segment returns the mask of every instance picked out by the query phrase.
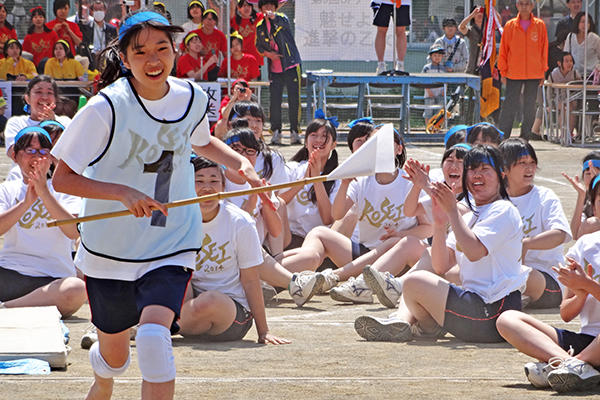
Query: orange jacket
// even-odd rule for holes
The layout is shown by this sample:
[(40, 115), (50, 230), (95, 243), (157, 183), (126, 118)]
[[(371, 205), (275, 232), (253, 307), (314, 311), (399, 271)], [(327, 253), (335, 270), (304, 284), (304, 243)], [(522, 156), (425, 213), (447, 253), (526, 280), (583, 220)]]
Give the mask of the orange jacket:
[(547, 34), (545, 25), (543, 21), (531, 15), (531, 22), (526, 32), (520, 27), (520, 13), (517, 17), (510, 20), (505, 24), (503, 33), (501, 39), (498, 61), (498, 68), (502, 76), (513, 80), (532, 79), (540, 79), (544, 78), (544, 73), (548, 68), (547, 64), (548, 44)]

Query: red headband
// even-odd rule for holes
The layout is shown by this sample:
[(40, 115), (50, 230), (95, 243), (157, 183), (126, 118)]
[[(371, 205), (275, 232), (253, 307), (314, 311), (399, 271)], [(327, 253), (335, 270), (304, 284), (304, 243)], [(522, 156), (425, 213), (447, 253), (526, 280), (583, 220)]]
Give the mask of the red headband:
[(43, 10), (42, 6), (37, 6), (32, 8), (28, 11), (32, 14), (35, 11), (39, 9), (40, 10), (43, 12)]

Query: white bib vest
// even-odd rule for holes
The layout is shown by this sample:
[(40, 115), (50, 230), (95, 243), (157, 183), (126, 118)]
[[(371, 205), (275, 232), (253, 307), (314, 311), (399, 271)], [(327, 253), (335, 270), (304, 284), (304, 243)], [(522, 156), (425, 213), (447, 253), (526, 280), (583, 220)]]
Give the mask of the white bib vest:
[[(163, 203), (195, 197), (193, 166), (190, 162), (191, 149), (190, 138), (193, 131), (205, 117), (208, 101), (205, 93), (195, 84), (189, 83), (191, 95), (187, 108), (180, 119), (172, 121), (159, 120), (148, 112), (132, 85), (126, 78), (121, 78), (100, 92), (109, 102), (113, 116), (111, 134), (107, 145), (101, 155), (86, 168), (83, 175), (95, 180), (130, 186)], [(169, 209), (169, 215), (165, 216), (156, 210), (150, 218), (137, 218), (130, 216), (87, 222), (80, 224), (81, 244), (92, 254), (120, 261), (137, 262), (148, 262), (188, 251), (199, 251), (202, 242), (201, 213), (198, 204)], [(82, 216), (106, 212), (122, 210), (125, 206), (119, 201), (87, 199), (83, 201)]]

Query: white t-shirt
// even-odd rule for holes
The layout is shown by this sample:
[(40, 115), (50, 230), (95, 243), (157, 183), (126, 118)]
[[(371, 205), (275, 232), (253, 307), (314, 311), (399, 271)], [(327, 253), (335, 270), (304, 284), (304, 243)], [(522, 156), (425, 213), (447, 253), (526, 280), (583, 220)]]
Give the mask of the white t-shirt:
[(474, 212), (469, 212), (463, 216), (463, 220), (488, 251), (487, 255), (476, 261), (470, 261), (457, 245), (455, 236), (453, 232), (449, 234), (446, 242), (447, 246), (455, 251), (457, 263), (460, 268), (462, 287), (479, 295), (488, 304), (499, 300), (516, 290), (520, 290), (525, 285), (527, 278), (527, 270), (521, 266), (520, 260), (522, 247), (522, 225), (520, 216), (516, 207), (506, 200), (498, 200), (487, 205), (476, 207)]
[[(310, 190), (313, 185), (306, 185), (299, 191), (291, 202), (287, 206), (288, 218), (290, 229), (292, 233), (300, 236), (305, 237), (308, 232), (315, 227), (324, 225), (318, 210), (317, 204), (313, 203), (310, 198)], [(300, 180), (304, 178), (308, 165), (307, 161), (287, 163), (290, 181)], [(333, 203), (339, 187), (339, 181), (335, 181), (329, 196), (330, 203)]]
[(193, 275), (192, 282), (195, 291), (203, 292), (213, 290), (227, 295), (239, 303), (247, 309), (249, 308), (245, 293), (240, 278), (240, 269), (246, 269), (262, 264), (263, 260), (262, 250), (253, 220), (248, 214), (229, 202), (221, 201), (219, 213), (212, 221), (203, 223), (203, 246), (196, 259), (196, 270)]
[[(63, 160), (75, 173), (82, 174), (91, 161), (95, 160), (106, 147), (110, 136), (112, 121), (112, 112), (109, 104), (103, 96), (98, 95), (91, 98), (89, 102), (79, 111), (52, 150), (52, 154), (57, 158)], [(114, 279), (132, 281), (137, 279), (148, 272), (166, 265), (177, 265), (189, 267), (194, 266), (195, 252), (187, 252), (155, 261), (138, 263), (118, 261), (96, 256), (88, 252), (83, 246), (79, 246), (75, 260), (75, 265), (86, 275), (98, 278)], [(139, 97), (149, 113), (158, 119), (175, 120), (180, 118), (187, 108), (190, 96), (189, 86), (185, 81), (168, 78), (169, 90), (164, 97), (158, 100), (149, 100)], [(192, 134), (191, 143), (201, 146), (208, 144), (210, 140), (208, 118), (205, 117)], [(85, 135), (85, 139), (78, 136)], [(114, 110), (118, 113), (122, 110)]]
[[(39, 198), (4, 235), (4, 245), (0, 252), (0, 267), (14, 270), (24, 275), (42, 277), (48, 276), (59, 278), (77, 275), (71, 256), (71, 240), (57, 227), (48, 228), (44, 224), (53, 219), (42, 202)], [(14, 180), (0, 184), (0, 212), (4, 212), (11, 208), (24, 199), (27, 191), (27, 185), (22, 181)], [(50, 192), (67, 211), (73, 214), (78, 214), (81, 207), (81, 198), (54, 191), (49, 179), (47, 185)]]
[[(576, 261), (587, 271), (587, 264), (591, 264), (594, 270), (593, 277), (597, 280), (600, 273), (600, 230), (592, 233), (584, 235), (578, 239), (574, 245), (567, 251), (567, 256), (572, 258)], [(580, 332), (594, 336), (600, 335), (600, 302), (589, 294), (579, 315), (581, 324)]]
[[(8, 119), (4, 132), (6, 151), (8, 152), (9, 148), (14, 145), (14, 140), (19, 131), (27, 127), (35, 126), (39, 125), (42, 121), (38, 121), (32, 120), (29, 115), (17, 115), (19, 116), (14, 116)], [(66, 128), (72, 120), (66, 116), (56, 116), (56, 121), (62, 124)]]
[(587, 71), (585, 75), (593, 70), (596, 65), (600, 62), (600, 36), (593, 32), (588, 32), (587, 38), (580, 44), (577, 39), (575, 33), (570, 33), (565, 40), (564, 51), (572, 54), (575, 64), (575, 69), (580, 75), (584, 75), (584, 66), (585, 50), (587, 47)]
[(404, 173), (401, 169), (395, 179), (389, 184), (379, 184), (374, 176), (359, 177), (351, 182), (348, 189), (347, 195), (357, 206), (357, 210), (360, 242), (371, 250), (382, 243), (381, 237), (387, 232), (385, 227), (393, 227), (396, 231), (405, 230), (417, 225), (417, 217), (406, 217), (403, 211), (405, 199), (414, 184), (402, 177)]
[[(289, 182), (290, 181), (287, 167), (283, 158), (279, 153), (273, 151), (271, 152), (272, 156), (272, 175), (266, 180), (272, 185)], [(259, 176), (263, 177), (265, 165), (264, 164), (265, 160), (264, 155), (261, 151), (256, 159), (255, 168), (256, 171)]]
[[(569, 242), (572, 238), (569, 223), (562, 208), (560, 201), (553, 191), (547, 188), (534, 185), (532, 189), (526, 195), (510, 198), (511, 202), (517, 207), (523, 223), (523, 233), (524, 237), (532, 237), (549, 230), (557, 229), (568, 234), (563, 243)], [(551, 266), (557, 266), (559, 262), (563, 262), (563, 247), (562, 244), (552, 249), (544, 250), (529, 250), (522, 262), (525, 265), (545, 272), (557, 279), (557, 274), (552, 270)]]
[(431, 169), (429, 173), (429, 177), (431, 182), (443, 182), (446, 180), (445, 179), (442, 168), (434, 168), (436, 169)]

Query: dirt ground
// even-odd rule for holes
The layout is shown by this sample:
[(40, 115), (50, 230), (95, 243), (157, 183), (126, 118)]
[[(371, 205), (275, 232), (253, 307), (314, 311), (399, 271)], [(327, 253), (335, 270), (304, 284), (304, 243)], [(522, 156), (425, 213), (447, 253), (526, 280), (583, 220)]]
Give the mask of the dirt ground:
[[(287, 293), (278, 294), (278, 302), (266, 309), (271, 332), (292, 340), (292, 344), (282, 346), (258, 345), (256, 332), (253, 328), (242, 342), (214, 344), (189, 341), (179, 336), (174, 337), (174, 349), (178, 373), (175, 397), (179, 399), (327, 399), (331, 398), (414, 399), (460, 399), (467, 398), (490, 399), (536, 399), (557, 396), (553, 391), (535, 390), (527, 381), (523, 372), (523, 364), (531, 360), (506, 344), (478, 345), (465, 343), (450, 336), (436, 342), (419, 341), (404, 344), (364, 342), (354, 331), (353, 324), (356, 317), (365, 314), (385, 317), (391, 311), (377, 303), (366, 305), (342, 305), (325, 296), (317, 296), (302, 309), (297, 308)], [(40, 377), (0, 377), (0, 399), (82, 399), (93, 379), (87, 351), (80, 348), (80, 340), (89, 323), (89, 310), (85, 304), (74, 316), (66, 321), (71, 337), (68, 369)], [(560, 147), (549, 143), (533, 142), (540, 160), (537, 184), (552, 188), (561, 199), (570, 220), (576, 193), (560, 175), (561, 170), (575, 175), (581, 172), (581, 159), (590, 150)], [(113, 399), (139, 399), (141, 381), (132, 341), (133, 361), (125, 376), (117, 379)], [(439, 146), (409, 146), (407, 155), (438, 167), (443, 149)], [(578, 320), (565, 325), (561, 320), (557, 310), (537, 310), (533, 315), (545, 322), (574, 330), (579, 328)], [(3, 153), (0, 157), (0, 177), (5, 176), (9, 163)], [(349, 155), (345, 142), (338, 146), (341, 160)], [(287, 159), (298, 147), (280, 147)], [(581, 393), (573, 396), (590, 397), (596, 393)]]

